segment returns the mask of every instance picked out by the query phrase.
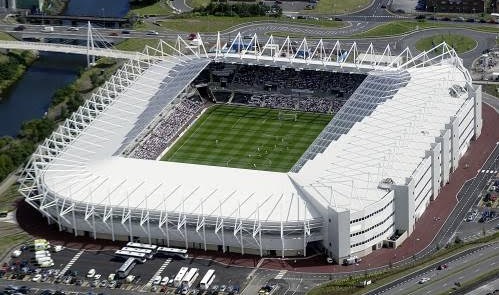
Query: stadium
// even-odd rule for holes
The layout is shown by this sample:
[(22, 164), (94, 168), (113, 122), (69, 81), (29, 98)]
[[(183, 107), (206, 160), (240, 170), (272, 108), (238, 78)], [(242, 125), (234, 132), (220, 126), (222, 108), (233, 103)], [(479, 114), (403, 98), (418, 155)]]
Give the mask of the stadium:
[(208, 52), (200, 40), (195, 47), (179, 38), (174, 46), (160, 40), (156, 48), (149, 47), (128, 61), (47, 139), (37, 148), (23, 172), (20, 189), (27, 202), (63, 230), (75, 235), (116, 241), (127, 240), (178, 247), (281, 257), (303, 255), (319, 250), (336, 259), (366, 255), (382, 246), (396, 247), (413, 231), (415, 223), (449, 179), (472, 140), (481, 134), (481, 87), (472, 85), (470, 75), (455, 52), (444, 43), (414, 57), (408, 48), (393, 56), (389, 46), (377, 55), (371, 44), (364, 52), (354, 43), (315, 41), (269, 38), (262, 41), (256, 35), (249, 39), (238, 34), (232, 41), (222, 45), (219, 35), (214, 46)]

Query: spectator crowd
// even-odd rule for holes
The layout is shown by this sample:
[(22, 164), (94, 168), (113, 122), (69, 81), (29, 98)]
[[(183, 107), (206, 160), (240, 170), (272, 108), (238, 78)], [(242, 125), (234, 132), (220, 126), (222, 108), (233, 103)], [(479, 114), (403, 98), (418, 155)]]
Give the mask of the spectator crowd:
[(130, 157), (134, 158), (154, 160), (161, 154), (183, 129), (203, 108), (203, 103), (201, 99), (197, 98), (198, 99), (182, 99), (168, 114), (161, 118), (160, 122), (156, 126), (145, 139), (140, 142), (133, 152)]

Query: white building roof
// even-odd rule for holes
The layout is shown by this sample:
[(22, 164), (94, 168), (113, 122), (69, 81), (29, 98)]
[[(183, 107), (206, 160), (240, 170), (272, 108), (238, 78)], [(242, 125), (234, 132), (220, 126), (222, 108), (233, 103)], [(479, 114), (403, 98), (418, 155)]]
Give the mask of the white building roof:
[(330, 206), (339, 210), (360, 210), (380, 200), (387, 192), (377, 187), (380, 181), (389, 177), (397, 184), (405, 184), (406, 178), (410, 177), (425, 156), (425, 151), (429, 150), (442, 130), (463, 104), (468, 95), (451, 96), (449, 88), (458, 85), (464, 88), (467, 80), (463, 73), (451, 63), (426, 67), (406, 69), (411, 77), (407, 85), (399, 89), (392, 98), (377, 106), (371, 114), (355, 124), (348, 132), (334, 141), (321, 153), (317, 154), (313, 160), (309, 160), (297, 174), (292, 176), (304, 189), (324, 206)]
[[(393, 95), (352, 126), (348, 132), (328, 142), (314, 158), (304, 162), (304, 166), (298, 172), (283, 173), (133, 159), (120, 156), (122, 151), (147, 130), (147, 126), (173, 101), (210, 61), (209, 59), (182, 56), (166, 58), (141, 72), (144, 61), (128, 62), (129, 72), (116, 74), (106, 89), (122, 89), (112, 98), (101, 90), (85, 106), (54, 133), (34, 154), (31, 164), (40, 190), (64, 201), (136, 210), (155, 210), (166, 212), (266, 221), (272, 223), (301, 221), (322, 218), (317, 208), (305, 205), (310, 195), (326, 208), (329, 204), (339, 210), (354, 210), (361, 209), (381, 199), (386, 192), (376, 188), (380, 180), (389, 176), (399, 184), (410, 176), (440, 131), (463, 103), (463, 97), (450, 97), (449, 88), (456, 84), (464, 87), (467, 79), (461, 67), (449, 64), (397, 69), (380, 68), (382, 72), (372, 72), (370, 76), (389, 74), (396, 75), (403, 71), (410, 76), (408, 83), (397, 91), (390, 91)], [(363, 83), (364, 88), (355, 93), (377, 95), (374, 84)], [(102, 97), (112, 101), (97, 112)], [(297, 185), (303, 188), (309, 195), (305, 198)], [(126, 75), (125, 82), (118, 78)], [(91, 112), (99, 113), (94, 119)], [(296, 62), (308, 63), (304, 60)]]

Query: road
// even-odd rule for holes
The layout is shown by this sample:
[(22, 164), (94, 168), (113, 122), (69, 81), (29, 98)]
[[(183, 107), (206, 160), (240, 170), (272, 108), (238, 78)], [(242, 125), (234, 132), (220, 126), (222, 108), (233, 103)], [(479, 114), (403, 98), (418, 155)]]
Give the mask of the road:
[[(446, 263), (448, 265), (448, 269), (438, 270), (434, 267), (424, 273), (416, 275), (395, 286), (390, 289), (383, 292), (383, 295), (392, 295), (405, 294), (409, 295), (424, 294), (439, 294), (448, 292), (454, 287), (456, 282), (464, 283), (489, 272), (499, 266), (499, 262), (497, 258), (499, 255), (499, 241), (490, 246), (455, 259)], [(423, 278), (429, 278), (430, 280), (423, 284), (417, 283)]]

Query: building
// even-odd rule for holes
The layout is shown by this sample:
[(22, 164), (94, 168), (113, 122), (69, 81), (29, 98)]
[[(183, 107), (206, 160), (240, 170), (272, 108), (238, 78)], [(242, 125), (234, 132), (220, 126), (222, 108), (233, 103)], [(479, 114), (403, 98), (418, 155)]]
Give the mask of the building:
[[(222, 47), (219, 39), (214, 52), (206, 53), (204, 48), (189, 46), (179, 37), (178, 45), (192, 54), (167, 55), (162, 49), (171, 45), (161, 42), (157, 49), (148, 48), (135, 59), (130, 60), (75, 113), (38, 147), (24, 170), (20, 190), (28, 203), (46, 216), (49, 223), (57, 223), (60, 229), (79, 235), (116, 240), (130, 240), (181, 247), (255, 254), (284, 256), (305, 255), (309, 244), (320, 245), (329, 256), (339, 259), (354, 255), (363, 256), (386, 244), (398, 245), (413, 231), (415, 223), (449, 179), (472, 140), (481, 134), (481, 88), (471, 84), (470, 75), (455, 52), (444, 43), (413, 58), (408, 48), (392, 59), (388, 45), (378, 60), (392, 62), (358, 61), (359, 50), (356, 44), (346, 45), (336, 42), (331, 50), (321, 41), (313, 45), (303, 39), (298, 50), (290, 50), (292, 42), (287, 38), (282, 44), (275, 43), (272, 37), (252, 44), (266, 44), (251, 52), (236, 49), (233, 45), (243, 41), (240, 34), (231, 43)], [(280, 67), (292, 67), (368, 74), (364, 80), (298, 161), (290, 172), (282, 173), (128, 158), (124, 152), (144, 138), (154, 121), (162, 116), (206, 66), (213, 61)], [(300, 48), (311, 54), (299, 56)], [(364, 54), (376, 54), (371, 47)]]

